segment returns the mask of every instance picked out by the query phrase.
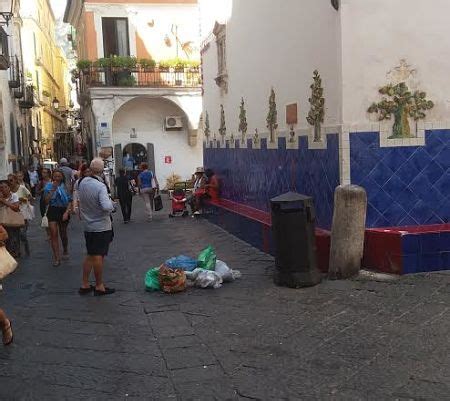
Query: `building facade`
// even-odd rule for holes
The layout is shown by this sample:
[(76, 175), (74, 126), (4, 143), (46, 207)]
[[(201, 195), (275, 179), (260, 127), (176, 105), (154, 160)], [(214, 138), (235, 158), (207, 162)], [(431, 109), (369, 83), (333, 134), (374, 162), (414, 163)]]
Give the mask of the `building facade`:
[(5, 178), (8, 173), (15, 171), (28, 163), (30, 152), (29, 148), (30, 144), (28, 129), (29, 111), (22, 107), (24, 98), (25, 86), (23, 72), (21, 41), (21, 35), (22, 22), (20, 14), (20, 1), (0, 1), (0, 11), (4, 14), (0, 18), (0, 40), (1, 44), (0, 57), (0, 153), (0, 177)]
[(59, 111), (68, 109), (70, 104), (70, 78), (66, 59), (62, 50), (57, 44), (55, 36), (55, 18), (49, 0), (29, 0), (21, 2), (21, 14), (23, 22), (22, 33), (22, 43), (25, 78), (27, 87), (33, 91), (34, 105), (31, 114), (30, 129), (32, 133), (32, 145), (35, 162), (45, 159), (56, 159), (61, 156), (57, 150), (59, 142), (66, 140), (65, 136), (69, 136), (67, 120), (66, 116)]
[[(272, 2), (268, 0), (228, 1), (226, 12), (216, 16), (216, 24), (205, 31), (202, 55), (204, 82), (203, 130), (205, 137), (205, 165), (213, 168), (222, 178), (222, 196), (233, 210), (252, 209), (255, 216), (265, 212), (270, 226), (270, 197), (292, 190), (314, 197), (318, 227), (329, 231), (332, 221), (334, 188), (340, 184), (358, 184), (365, 188), (368, 196), (367, 224), (369, 241), (388, 227), (397, 245), (392, 249), (384, 243), (393, 239), (384, 237), (381, 242), (388, 251), (365, 259), (369, 267), (375, 263), (386, 271), (409, 272), (450, 267), (448, 245), (436, 249), (418, 245), (406, 250), (401, 247), (409, 232), (428, 232), (430, 225), (439, 225), (445, 231), (450, 218), (450, 195), (447, 183), (450, 177), (450, 128), (449, 83), (446, 78), (450, 57), (443, 56), (450, 40), (442, 11), (450, 8), (445, 0), (434, 0), (431, 5), (419, 1), (359, 0), (316, 0)], [(214, 2), (205, 0), (206, 7), (213, 7)], [(258, 238), (254, 244), (264, 242), (264, 238)]]
[(76, 75), (78, 82), (79, 102), (82, 109), (84, 129), (95, 155), (100, 155), (109, 161), (115, 171), (122, 166), (130, 170), (136, 170), (140, 162), (147, 161), (156, 173), (162, 187), (167, 178), (175, 173), (183, 179), (189, 178), (194, 170), (202, 161), (202, 143), (196, 139), (201, 109), (201, 76), (199, 66), (199, 16), (197, 0), (150, 0), (105, 2), (92, 0), (69, 0), (64, 19), (74, 27), (72, 39), (79, 59)]

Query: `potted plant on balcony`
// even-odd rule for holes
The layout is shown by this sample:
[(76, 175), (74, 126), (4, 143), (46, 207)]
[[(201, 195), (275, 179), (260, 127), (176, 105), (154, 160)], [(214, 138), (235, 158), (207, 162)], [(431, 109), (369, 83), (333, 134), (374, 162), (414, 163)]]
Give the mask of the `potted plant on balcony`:
[(89, 74), (91, 68), (93, 63), (89, 60), (79, 60), (77, 63), (77, 67), (79, 71), (83, 72), (83, 74)]
[(169, 72), (171, 67), (170, 61), (168, 60), (163, 60), (158, 63), (158, 68), (160, 72)]
[(143, 58), (139, 60), (139, 66), (146, 72), (153, 72), (156, 66), (156, 62), (154, 61), (156, 60)]
[(113, 73), (114, 83), (120, 86), (131, 86), (129, 85), (121, 85), (121, 82), (126, 82), (130, 84), (131, 80), (127, 80), (132, 76), (132, 72), (136, 72), (137, 61), (137, 57), (127, 56), (114, 56), (110, 59), (113, 69)]
[(41, 103), (46, 106), (48, 106), (50, 102), (51, 94), (46, 90), (42, 90), (41, 95), (42, 93), (42, 99)]

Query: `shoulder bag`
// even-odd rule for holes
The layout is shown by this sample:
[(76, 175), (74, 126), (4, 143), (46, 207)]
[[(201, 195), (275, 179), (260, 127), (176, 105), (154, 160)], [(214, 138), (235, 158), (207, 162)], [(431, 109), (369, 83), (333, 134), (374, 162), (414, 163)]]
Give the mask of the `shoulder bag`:
[(10, 255), (5, 246), (1, 246), (0, 249), (0, 280), (4, 279), (7, 276), (13, 272), (14, 272), (18, 265), (16, 260)]
[(20, 212), (16, 212), (11, 209), (11, 208), (6, 206), (2, 206), (0, 209), (0, 224), (1, 224), (6, 227), (21, 227), (25, 226), (25, 220), (23, 216)]

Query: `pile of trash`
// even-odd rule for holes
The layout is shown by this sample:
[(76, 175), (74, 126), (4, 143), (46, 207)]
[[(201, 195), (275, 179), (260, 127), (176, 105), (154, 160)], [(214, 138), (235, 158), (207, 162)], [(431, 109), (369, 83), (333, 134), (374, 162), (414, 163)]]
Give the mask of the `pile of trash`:
[(232, 270), (224, 262), (217, 259), (213, 246), (209, 246), (201, 251), (197, 259), (182, 255), (168, 259), (165, 263), (158, 267), (150, 269), (146, 274), (145, 279), (145, 287), (147, 291), (162, 291), (166, 293), (174, 293), (184, 291), (187, 287), (192, 286), (203, 288), (220, 288), (224, 282), (231, 282), (241, 277), (241, 273), (237, 270)]

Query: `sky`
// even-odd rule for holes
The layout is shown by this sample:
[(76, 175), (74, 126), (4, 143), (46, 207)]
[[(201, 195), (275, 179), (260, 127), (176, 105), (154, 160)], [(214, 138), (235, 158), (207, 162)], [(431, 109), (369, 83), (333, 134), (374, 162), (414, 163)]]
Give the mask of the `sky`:
[(60, 18), (62, 19), (63, 17), (66, 5), (66, 0), (50, 0), (50, 2), (56, 18), (58, 19)]

